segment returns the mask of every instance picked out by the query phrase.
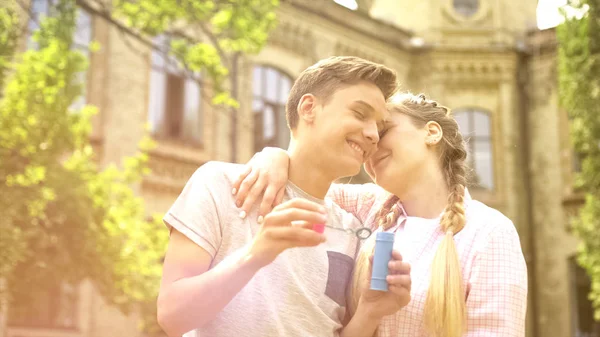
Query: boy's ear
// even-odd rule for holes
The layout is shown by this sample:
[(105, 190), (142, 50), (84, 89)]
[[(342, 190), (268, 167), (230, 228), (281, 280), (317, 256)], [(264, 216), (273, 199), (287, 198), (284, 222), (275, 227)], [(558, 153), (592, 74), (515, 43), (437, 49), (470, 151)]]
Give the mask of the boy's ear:
[(297, 108), (299, 119), (303, 121), (308, 124), (312, 124), (314, 121), (316, 116), (317, 102), (317, 98), (312, 94), (306, 94), (301, 97)]

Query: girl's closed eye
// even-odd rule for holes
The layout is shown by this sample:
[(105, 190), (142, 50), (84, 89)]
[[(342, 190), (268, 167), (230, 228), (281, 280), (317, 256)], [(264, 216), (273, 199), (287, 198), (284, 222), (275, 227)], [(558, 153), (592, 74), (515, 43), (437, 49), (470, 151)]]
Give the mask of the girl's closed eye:
[(379, 132), (379, 137), (380, 139), (384, 136), (388, 129), (386, 128), (382, 129)]

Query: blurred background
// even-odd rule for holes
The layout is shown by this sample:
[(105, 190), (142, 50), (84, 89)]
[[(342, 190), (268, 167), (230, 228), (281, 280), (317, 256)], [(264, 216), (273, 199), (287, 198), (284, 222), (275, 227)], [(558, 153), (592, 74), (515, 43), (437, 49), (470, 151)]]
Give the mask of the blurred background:
[[(503, 212), (516, 224), (528, 266), (530, 283), (527, 325), (527, 337), (600, 337), (600, 323), (594, 320), (594, 307), (600, 308), (600, 108), (600, 1), (520, 0), (228, 0), (0, 0), (0, 297), (0, 337), (164, 336), (154, 321), (156, 296), (168, 234), (160, 219), (196, 168), (211, 160), (245, 163), (266, 145), (286, 148), (290, 137), (283, 112), (288, 93), (297, 74), (320, 59), (333, 55), (355, 55), (396, 69), (403, 90), (421, 93), (451, 108), (469, 145), (468, 162), (475, 175), (470, 187), (473, 197)], [(350, 183), (365, 182), (369, 179), (363, 172)]]

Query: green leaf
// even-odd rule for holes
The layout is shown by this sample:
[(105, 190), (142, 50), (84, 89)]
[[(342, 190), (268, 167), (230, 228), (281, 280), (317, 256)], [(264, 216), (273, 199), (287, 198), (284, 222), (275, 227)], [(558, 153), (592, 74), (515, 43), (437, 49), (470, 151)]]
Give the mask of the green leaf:
[[(158, 214), (148, 221), (143, 200), (135, 194), (132, 185), (139, 182), (148, 171), (149, 151), (157, 144), (147, 135), (140, 140), (138, 153), (119, 161), (123, 166), (110, 165), (99, 167), (90, 140), (92, 127), (91, 118), (97, 111), (96, 107), (86, 106), (78, 112), (70, 108), (84, 91), (81, 74), (86, 71), (89, 63), (85, 55), (72, 47), (76, 28), (77, 8), (75, 0), (58, 0), (51, 8), (49, 16), (41, 16), (39, 29), (32, 33), (37, 49), (21, 51), (17, 49), (22, 22), (14, 9), (0, 7), (0, 209), (4, 210), (0, 222), (0, 278), (7, 279), (12, 305), (18, 310), (20, 304), (33, 302), (39, 292), (61, 282), (75, 283), (83, 279), (92, 280), (106, 302), (115, 305), (124, 312), (136, 309), (143, 317), (142, 325), (147, 334), (160, 332), (156, 322), (156, 298), (162, 270), (162, 260), (169, 236)], [(140, 36), (147, 42), (162, 34), (170, 36), (169, 54), (184, 71), (195, 78), (213, 94), (210, 101), (214, 104), (236, 109), (240, 106), (230, 92), (232, 75), (229, 70), (233, 54), (245, 55), (259, 52), (266, 43), (269, 33), (275, 26), (278, 1), (268, 0), (214, 1), (180, 0), (113, 0), (106, 14), (112, 21), (119, 22), (129, 28), (119, 28), (119, 37), (135, 42)], [(92, 54), (100, 49), (100, 44), (96, 40), (86, 47)]]
[(575, 186), (585, 193), (585, 201), (572, 225), (574, 233), (581, 239), (578, 255), (578, 263), (585, 269), (591, 280), (591, 290), (589, 297), (595, 310), (595, 319), (600, 321), (600, 173), (600, 117), (600, 59), (600, 0), (580, 1), (579, 7), (589, 6), (588, 12), (580, 19), (566, 17), (564, 23), (556, 28), (559, 42), (558, 59), (560, 104), (569, 112), (571, 140), (581, 161), (582, 170), (575, 178)]

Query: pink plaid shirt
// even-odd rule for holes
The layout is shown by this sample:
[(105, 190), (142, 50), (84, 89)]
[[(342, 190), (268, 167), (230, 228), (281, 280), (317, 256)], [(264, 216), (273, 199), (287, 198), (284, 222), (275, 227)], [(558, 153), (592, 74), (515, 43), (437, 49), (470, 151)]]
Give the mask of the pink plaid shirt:
[[(465, 294), (468, 318), (468, 330), (464, 337), (524, 337), (527, 299), (527, 270), (518, 235), (513, 223), (501, 213), (471, 198), (468, 192), (465, 200), (467, 223), (463, 230), (454, 236), (459, 254), (462, 274), (465, 285)], [(423, 312), (430, 276), (430, 267), (437, 248), (444, 235), (439, 228), (439, 219), (426, 219), (408, 216), (403, 211), (396, 224), (391, 230), (396, 233), (395, 248), (401, 251), (404, 260), (411, 264), (412, 291), (410, 303), (395, 314), (383, 318), (378, 331), (379, 336), (400, 337), (425, 337)], [(363, 185), (333, 185), (329, 195), (336, 203), (372, 228), (377, 226), (375, 215), (389, 195), (376, 184)]]

